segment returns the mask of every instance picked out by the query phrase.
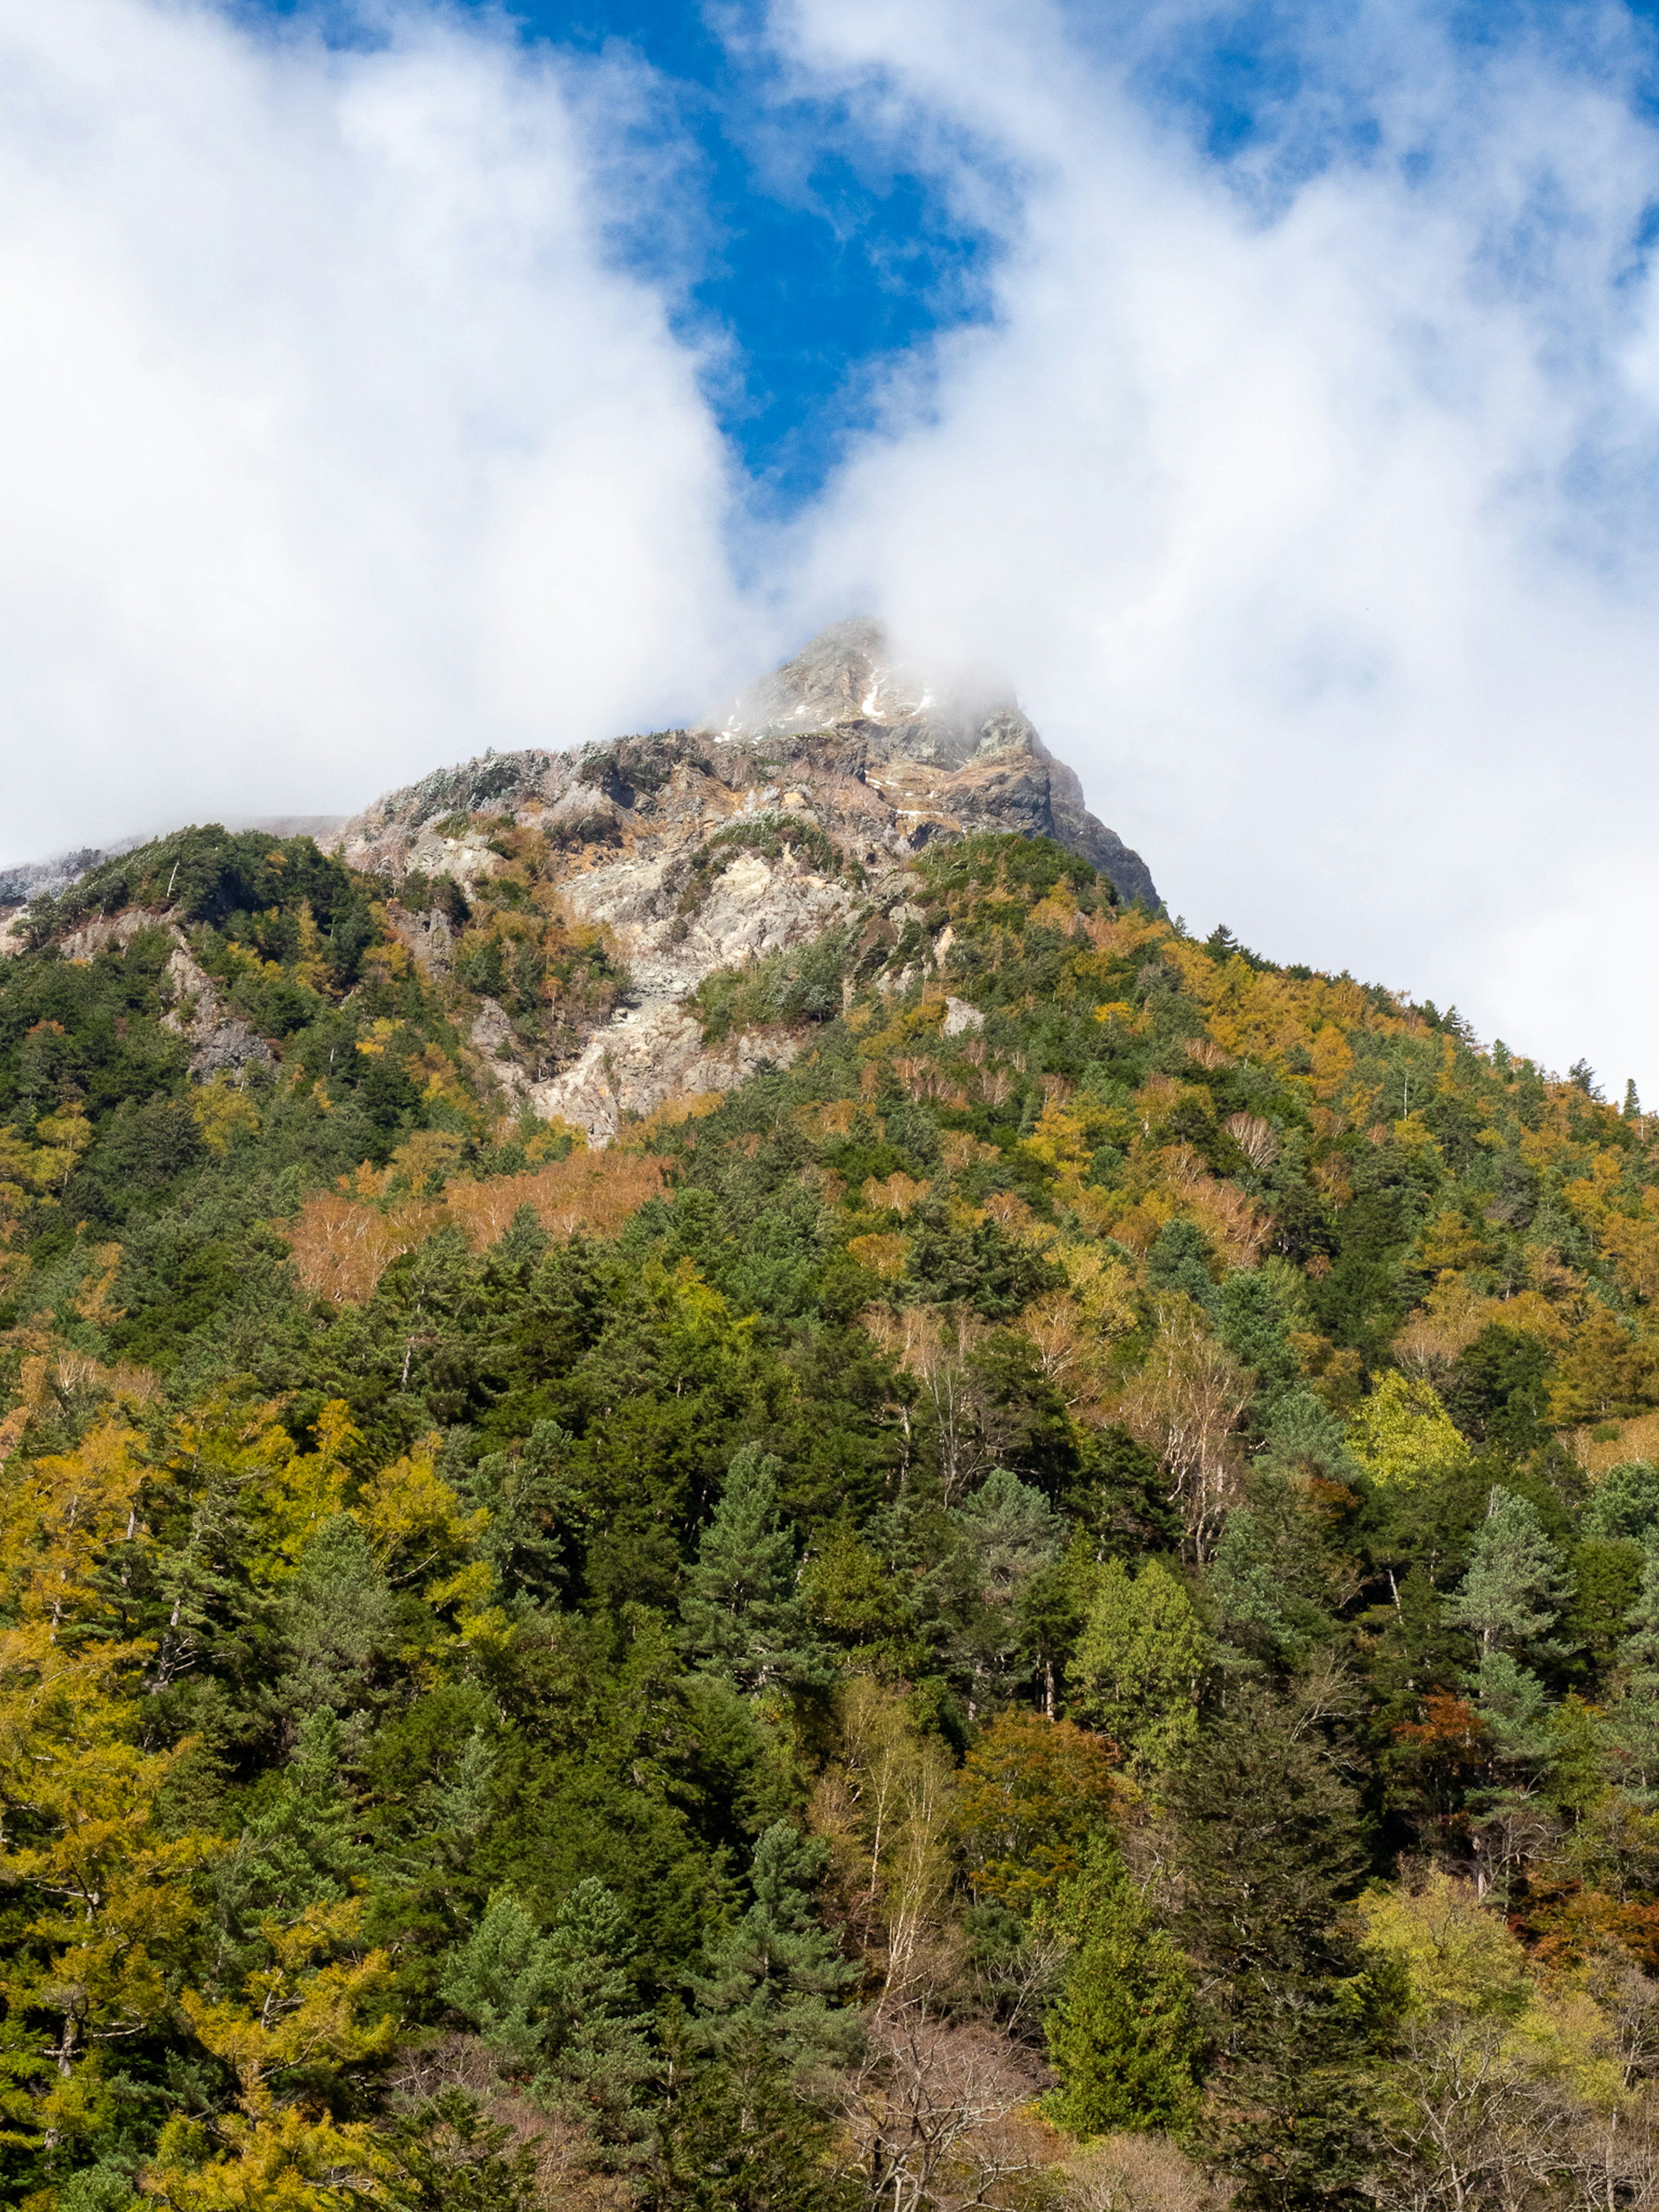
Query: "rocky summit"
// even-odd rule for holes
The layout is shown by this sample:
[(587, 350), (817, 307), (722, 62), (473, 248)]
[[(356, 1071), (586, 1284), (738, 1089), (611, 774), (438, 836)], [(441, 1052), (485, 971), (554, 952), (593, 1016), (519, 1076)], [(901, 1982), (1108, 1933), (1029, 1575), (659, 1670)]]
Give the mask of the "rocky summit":
[[(688, 997), (710, 974), (790, 951), (866, 912), (877, 927), (902, 931), (908, 912), (903, 869), (927, 846), (986, 831), (1048, 836), (1100, 869), (1124, 905), (1161, 906), (1145, 861), (1087, 810), (1076, 774), (1051, 755), (1001, 680), (984, 674), (933, 685), (897, 664), (881, 624), (861, 617), (828, 628), (794, 658), (696, 725), (556, 752), (538, 749), (488, 754), (383, 796), (327, 841), (352, 866), (401, 884), (452, 884), (464, 902), (516, 863), (508, 833), (532, 832), (543, 842), (541, 896), (555, 896), (576, 923), (601, 930), (629, 986), (607, 1018), (559, 1051), (486, 991), (471, 1030), (511, 1103), (578, 1125), (592, 1142), (608, 1142), (625, 1114), (650, 1113), (673, 1097), (726, 1091), (763, 1059), (787, 1061), (797, 1039), (787, 1024), (748, 1025), (714, 1045)], [(416, 960), (442, 974), (454, 959), (455, 921), (441, 900), (398, 924)]]

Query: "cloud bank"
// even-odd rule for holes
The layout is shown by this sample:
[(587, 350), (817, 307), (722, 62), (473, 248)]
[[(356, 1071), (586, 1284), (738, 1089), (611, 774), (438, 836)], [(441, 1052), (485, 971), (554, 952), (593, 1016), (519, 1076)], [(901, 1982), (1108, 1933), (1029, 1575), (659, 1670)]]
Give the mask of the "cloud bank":
[[(490, 746), (564, 741), (670, 706), (708, 679), (734, 605), (718, 556), (730, 466), (701, 395), (698, 359), (669, 333), (669, 301), (607, 259), (608, 200), (643, 88), (623, 70), (570, 73), (497, 33), (428, 13), (398, 18), (379, 51), (330, 53), (313, 35), (256, 38), (208, 7), (145, 0), (10, 0), (0, 7), (0, 654), (7, 676), (4, 857), (143, 828), (171, 815), (350, 810), (386, 782)], [(672, 183), (629, 168), (631, 191)]]
[(855, 443), (823, 497), (783, 529), (754, 523), (670, 276), (624, 264), (615, 226), (656, 204), (696, 247), (695, 197), (636, 64), (575, 65), (483, 18), (404, 9), (375, 46), (332, 53), (310, 35), (264, 36), (178, 0), (0, 0), (0, 644), (9, 677), (3, 859), (191, 812), (327, 810), (489, 744), (564, 742), (682, 717), (823, 620), (868, 607), (930, 657), (1000, 660), (1049, 738), (1195, 927), (1223, 919), (1261, 951), (1411, 987), (1559, 1066), (1581, 1054), (1659, 1097), (1654, 942), (1659, 320), (1649, 258), (1659, 143), (1639, 102), (1652, 56), (1623, 10), (1589, 9), (1475, 50), (1453, 46), (1434, 13), (1360, 9), (1287, 31), (1297, 63), (1263, 133), (1223, 159), (1206, 150), (1180, 88), (1182, 58), (1220, 40), (1219, 18), (1151, 4), (1115, 23), (1029, 0), (792, 0), (765, 23), (779, 93), (838, 100), (871, 148), (896, 147), (998, 245), (993, 318), (891, 368), (878, 428)]

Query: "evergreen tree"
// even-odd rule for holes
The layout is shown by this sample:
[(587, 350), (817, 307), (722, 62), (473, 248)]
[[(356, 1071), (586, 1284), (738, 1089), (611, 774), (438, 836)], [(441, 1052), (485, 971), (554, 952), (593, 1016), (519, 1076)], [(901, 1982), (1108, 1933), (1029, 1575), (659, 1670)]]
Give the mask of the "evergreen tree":
[(547, 1942), (528, 1910), (508, 1887), (494, 1891), (483, 1916), (465, 1945), (453, 1956), (439, 1981), (443, 1999), (471, 2021), (487, 2043), (516, 2069), (526, 2070), (540, 2058), (551, 2024), (547, 2008), (555, 1978)]
[(830, 1679), (830, 1669), (811, 1636), (804, 1603), (797, 1594), (794, 1531), (779, 1522), (777, 1489), (782, 1463), (750, 1445), (738, 1453), (731, 1463), (718, 1506), (702, 1538), (681, 1610), (686, 1650), (700, 1669), (728, 1676), (746, 1692), (756, 1692), (775, 1683), (801, 1686)]
[(963, 1619), (950, 1641), (951, 1658), (968, 1677), (969, 1693), (977, 1704), (1013, 1697), (1024, 1687), (1030, 1674), (1029, 1624), (1021, 1600), (1035, 1577), (1056, 1560), (1064, 1542), (1065, 1524), (1040, 1491), (1006, 1469), (996, 1468), (952, 1517), (959, 1546), (949, 1566), (961, 1580)]
[(491, 1454), (479, 1459), (465, 1481), (471, 1501), (487, 1509), (490, 1517), (480, 1546), (494, 1571), (498, 1595), (508, 1605), (539, 1606), (556, 1604), (567, 1579), (561, 1519), (569, 1517), (572, 1498), (564, 1456), (574, 1441), (556, 1421), (538, 1421), (520, 1455)]
[(1286, 1624), (1281, 1607), (1282, 1586), (1274, 1572), (1255, 1514), (1240, 1508), (1231, 1514), (1206, 1572), (1206, 1583), (1224, 1627), (1243, 1649), (1231, 1655), (1236, 1665), (1245, 1654), (1255, 1661), (1275, 1656), (1286, 1635)]
[(441, 1996), (474, 2023), (485, 2040), (517, 2071), (534, 2074), (534, 2091), (542, 2102), (588, 2122), (608, 2144), (628, 2140), (642, 2131), (633, 2106), (637, 2091), (654, 2069), (626, 1964), (633, 1947), (625, 1917), (614, 1897), (597, 1878), (588, 1877), (565, 1899), (547, 1936), (511, 1889), (497, 1889), (471, 1938), (452, 1959), (440, 1982)]
[(763, 1831), (750, 1870), (754, 1901), (738, 1921), (706, 1945), (702, 1972), (690, 1978), (699, 2015), (694, 2033), (701, 2049), (722, 2057), (751, 2038), (787, 2072), (799, 2074), (816, 2063), (845, 2062), (857, 2051), (862, 2033), (857, 2009), (836, 2002), (860, 1978), (860, 1968), (839, 1958), (818, 1917), (811, 1893), (828, 1859), (827, 1846), (802, 1838), (789, 1821), (779, 1821)]
[(830, 2128), (798, 2095), (771, 2058), (763, 2037), (750, 2027), (735, 2035), (724, 2061), (699, 2063), (691, 2053), (671, 2048), (670, 2086), (659, 2114), (655, 2154), (635, 2184), (645, 2212), (858, 2212), (866, 2197), (851, 2177), (836, 2173), (830, 2161), (835, 2146)]
[(1562, 1558), (1546, 1534), (1532, 1504), (1515, 1492), (1494, 1486), (1489, 1495), (1487, 1515), (1474, 1541), (1469, 1567), (1447, 1608), (1447, 1622), (1468, 1629), (1478, 1637), (1482, 1655), (1499, 1650), (1522, 1657), (1559, 1657), (1566, 1648), (1549, 1636), (1571, 1595)]
[(1638, 1804), (1650, 1810), (1659, 1806), (1659, 1544), (1647, 1547), (1639, 1592), (1626, 1623), (1626, 1634), (1616, 1656), (1622, 1690), (1607, 1717), (1607, 1729), (1617, 1758), (1623, 1786)]
[(647, 2039), (647, 2016), (637, 2009), (634, 1984), (627, 1966), (635, 1948), (628, 1922), (617, 1900), (599, 1879), (588, 1876), (562, 1902), (544, 1949), (545, 2001), (550, 2016), (547, 2063), (536, 2080), (537, 2095), (554, 2108), (586, 2121), (608, 2146), (638, 2145), (648, 2133), (648, 2122), (637, 2108), (639, 2092), (657, 2070)]
[(1043, 2025), (1048, 2055), (1061, 2083), (1044, 2106), (1054, 2123), (1080, 2138), (1122, 2130), (1181, 2128), (1195, 2110), (1194, 2069), (1200, 2045), (1194, 1997), (1184, 1960), (1170, 1936), (1160, 1927), (1125, 1867), (1115, 1841), (1101, 1837), (1091, 1845), (1080, 1875), (1062, 1886), (1053, 1921), (1072, 1948), (1060, 1996)]
[(1155, 1557), (1133, 1577), (1122, 1559), (1109, 1559), (1098, 1577), (1096, 1591), (1071, 1667), (1071, 1709), (1078, 1717), (1115, 1740), (1130, 1765), (1146, 1771), (1162, 1769), (1196, 1735), (1196, 1694), (1209, 1658), (1208, 1643), (1182, 1581)]
[(1258, 1689), (1247, 1686), (1167, 1780), (1182, 1902), (1174, 1926), (1206, 1988), (1203, 2021), (1217, 2058), (1206, 2123), (1214, 2154), (1240, 2178), (1240, 2203), (1287, 2212), (1289, 2208), (1337, 2205), (1353, 2200), (1367, 2149), (1356, 2031), (1342, 1991), (1359, 1968), (1355, 1946), (1340, 1928), (1340, 1906), (1357, 1887), (1364, 1864), (1355, 1796), (1300, 1715)]
[(535, 2212), (545, 2201), (538, 2183), (534, 2146), (512, 2148), (509, 2130), (486, 2124), (475, 2101), (459, 2090), (449, 2090), (412, 2111), (396, 2115), (377, 2135), (374, 2184), (369, 2190), (347, 2184), (342, 2193), (345, 2202), (367, 2207), (392, 2207), (395, 2212)]

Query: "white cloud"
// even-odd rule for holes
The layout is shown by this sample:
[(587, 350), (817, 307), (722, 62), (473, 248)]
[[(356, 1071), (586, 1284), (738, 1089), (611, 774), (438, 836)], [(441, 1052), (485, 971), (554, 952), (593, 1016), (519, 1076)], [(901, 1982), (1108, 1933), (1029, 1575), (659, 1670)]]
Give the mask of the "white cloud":
[(2, 859), (143, 827), (179, 813), (345, 810), (386, 784), (489, 746), (586, 738), (700, 696), (728, 639), (734, 604), (718, 553), (728, 492), (726, 460), (659, 291), (606, 265), (602, 191), (641, 87), (617, 69), (565, 76), (487, 25), (406, 14), (380, 50), (331, 54), (307, 36), (260, 40), (189, 0), (0, 0), (0, 658), (6, 689)]
[(1023, 179), (989, 329), (945, 340), (932, 387), (896, 381), (889, 416), (805, 529), (805, 590), (815, 607), (872, 595), (910, 638), (1000, 659), (1105, 817), (1143, 850), (1172, 905), (1205, 929), (1221, 918), (1265, 951), (1412, 987), (1559, 1066), (1584, 1052), (1619, 1085), (1632, 1072), (1659, 1097), (1656, 1002), (1659, 848), (1646, 830), (1659, 798), (1656, 305), (1630, 245), (1659, 176), (1659, 142), (1620, 94), (1638, 53), (1610, 11), (1592, 75), (1538, 51), (1457, 58), (1426, 18), (1375, 16), (1352, 33), (1379, 98), (1381, 144), (1296, 185), (1267, 170), (1243, 193), (1127, 95), (1120, 61), (1085, 55), (1043, 7), (803, 0), (779, 21), (805, 81), (859, 88), (874, 127), (907, 133), (943, 167), (998, 160)]

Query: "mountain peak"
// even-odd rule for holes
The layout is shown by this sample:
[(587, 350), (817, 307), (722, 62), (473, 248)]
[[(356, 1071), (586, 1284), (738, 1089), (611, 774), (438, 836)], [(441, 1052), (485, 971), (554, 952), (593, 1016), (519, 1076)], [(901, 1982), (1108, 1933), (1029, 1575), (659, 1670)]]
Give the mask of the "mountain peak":
[(887, 750), (908, 757), (959, 767), (979, 754), (1029, 744), (1037, 734), (1019, 708), (1011, 684), (996, 671), (981, 667), (941, 675), (922, 673), (898, 658), (884, 624), (862, 615), (826, 627), (787, 663), (742, 691), (721, 716), (711, 716), (697, 727), (727, 737), (771, 738), (819, 731), (888, 732)]

